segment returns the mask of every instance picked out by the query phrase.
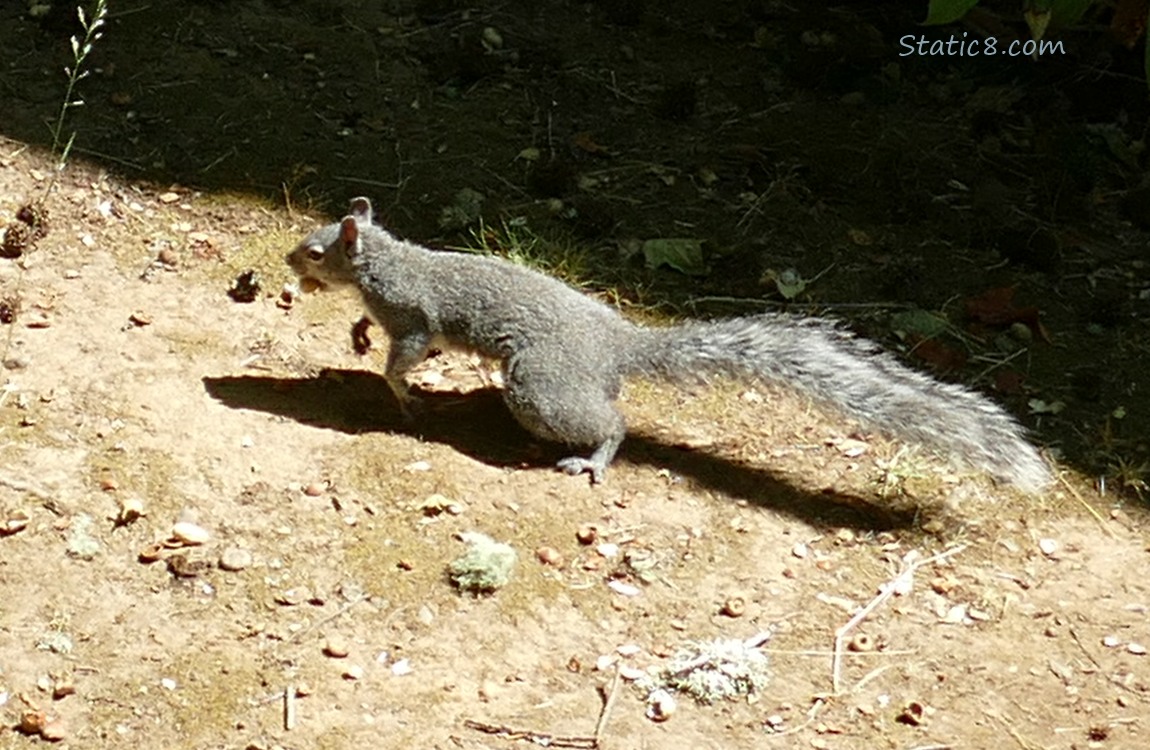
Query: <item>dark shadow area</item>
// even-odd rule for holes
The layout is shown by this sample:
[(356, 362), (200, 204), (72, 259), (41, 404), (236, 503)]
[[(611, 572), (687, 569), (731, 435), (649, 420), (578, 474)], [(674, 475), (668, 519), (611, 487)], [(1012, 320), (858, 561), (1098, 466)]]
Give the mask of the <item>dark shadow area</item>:
[[(642, 2), (530, 0), (475, 5), (455, 0), (154, 0), (130, 4), (113, 0), (104, 33), (89, 57), (63, 132), (77, 134), (72, 158), (90, 159), (141, 187), (139, 195), (110, 196), (108, 211), (168, 189), (207, 191), (223, 217), (244, 195), (339, 213), (352, 195), (368, 194), (393, 231), (426, 244), (465, 244), (481, 218), (488, 228), (514, 218), (539, 236), (575, 239), (588, 253), (576, 272), (626, 305), (706, 316), (784, 309), (848, 318), (857, 330), (903, 353), (914, 365), (991, 393), (1072, 466), (1137, 494), (1150, 478), (1150, 382), (1144, 362), (1150, 334), (1150, 190), (1145, 125), (1150, 114), (1140, 38), (1121, 45), (1107, 30), (1112, 10), (1101, 4), (1081, 27), (1047, 34), (1063, 46), (1045, 57), (908, 53), (902, 39), (994, 38), (1003, 49), (1028, 34), (1016, 8), (940, 29), (921, 26), (928, 2), (780, 3), (741, 0)], [(47, 148), (65, 91), (76, 5), (63, 0), (35, 19), (22, 1), (0, 4), (0, 134)], [(682, 237), (699, 240), (704, 268), (697, 276), (647, 264), (643, 240)], [(940, 326), (918, 325), (905, 311), (936, 313)], [(13, 214), (24, 197), (10, 196), (2, 209)], [(60, 195), (84, 188), (64, 182)]]
[[(485, 388), (461, 396), (418, 392), (427, 407), (415, 426), (404, 423), (383, 377), (368, 371), (327, 371), (317, 377), (299, 380), (260, 376), (208, 377), (203, 379), (207, 393), (230, 408), (254, 410), (285, 417), (313, 426), (353, 434), (376, 432), (405, 433), (449, 446), (485, 464), (501, 467), (550, 469), (560, 457), (570, 454), (560, 446), (548, 445), (537, 451), (538, 441), (515, 422), (503, 403), (498, 389)], [(701, 486), (817, 526), (875, 531), (914, 528), (915, 511), (885, 508), (867, 499), (848, 495), (805, 493), (764, 471), (752, 469), (710, 454), (672, 448), (640, 434), (629, 433), (616, 460), (668, 469), (691, 479)], [(588, 481), (585, 476), (574, 478), (557, 475), (555, 481)]]

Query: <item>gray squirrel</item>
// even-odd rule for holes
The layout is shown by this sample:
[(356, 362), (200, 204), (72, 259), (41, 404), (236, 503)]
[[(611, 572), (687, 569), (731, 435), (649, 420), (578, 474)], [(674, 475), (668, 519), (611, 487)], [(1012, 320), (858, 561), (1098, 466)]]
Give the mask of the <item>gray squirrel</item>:
[(591, 448), (590, 457), (572, 456), (559, 461), (558, 468), (571, 475), (589, 472), (593, 483), (600, 483), (625, 436), (625, 421), (614, 404), (626, 375), (648, 375), (676, 381), (701, 381), (714, 374), (780, 383), (840, 410), (869, 427), (932, 447), (1032, 493), (1051, 483), (1051, 472), (1018, 423), (989, 399), (958, 385), (940, 382), (903, 365), (873, 342), (859, 338), (827, 320), (778, 313), (650, 328), (629, 322), (618, 311), (548, 276), (498, 258), (432, 250), (399, 239), (373, 224), (369, 199), (353, 198), (348, 217), (313, 231), (286, 257), (304, 289), (354, 287), (361, 294), (369, 316), (390, 338), (385, 377), (408, 418), (417, 404), (403, 378), (435, 348), (450, 347), (474, 351), (502, 362), (505, 403), (520, 424), (538, 437), (570, 446)]

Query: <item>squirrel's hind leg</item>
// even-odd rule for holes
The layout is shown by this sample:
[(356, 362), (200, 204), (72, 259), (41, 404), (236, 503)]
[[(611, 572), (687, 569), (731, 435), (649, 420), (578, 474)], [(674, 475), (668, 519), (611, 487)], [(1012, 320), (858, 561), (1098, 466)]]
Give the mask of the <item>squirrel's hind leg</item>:
[(568, 457), (558, 463), (558, 468), (571, 475), (590, 473), (593, 484), (602, 482), (608, 465), (614, 457), (626, 434), (625, 420), (612, 403), (620, 387), (618, 377), (581, 362), (574, 362), (561, 351), (531, 348), (519, 352), (504, 364), (505, 379), (504, 400), (515, 419), (526, 429), (538, 437), (572, 446), (596, 446), (590, 457)]

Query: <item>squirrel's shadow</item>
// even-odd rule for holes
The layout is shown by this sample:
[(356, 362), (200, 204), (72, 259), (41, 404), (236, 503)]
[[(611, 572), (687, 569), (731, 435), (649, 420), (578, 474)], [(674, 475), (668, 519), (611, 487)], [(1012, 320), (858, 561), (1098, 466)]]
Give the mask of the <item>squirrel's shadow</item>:
[[(414, 425), (405, 422), (383, 377), (374, 373), (356, 370), (326, 370), (316, 377), (298, 379), (256, 376), (204, 377), (206, 392), (229, 407), (264, 411), (314, 426), (354, 434), (380, 431), (412, 434), (450, 446), (488, 465), (547, 467), (571, 451), (547, 443), (542, 451), (532, 449), (541, 443), (517, 424), (505, 406), (497, 388), (487, 388), (460, 394), (416, 392), (427, 407)], [(805, 492), (763, 470), (746, 467), (712, 454), (672, 447), (646, 436), (630, 431), (616, 461), (651, 464), (688, 477), (706, 487), (816, 525), (872, 530), (886, 530), (912, 527), (916, 511), (886, 508), (854, 495)]]

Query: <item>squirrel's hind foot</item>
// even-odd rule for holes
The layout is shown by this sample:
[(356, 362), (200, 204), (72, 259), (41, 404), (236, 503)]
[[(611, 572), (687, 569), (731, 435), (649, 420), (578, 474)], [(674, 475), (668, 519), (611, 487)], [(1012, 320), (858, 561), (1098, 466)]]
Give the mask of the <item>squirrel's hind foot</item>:
[(605, 478), (606, 466), (593, 458), (589, 459), (576, 456), (572, 456), (560, 460), (556, 463), (557, 468), (569, 475), (574, 476), (584, 473), (590, 473), (592, 484), (601, 484)]

